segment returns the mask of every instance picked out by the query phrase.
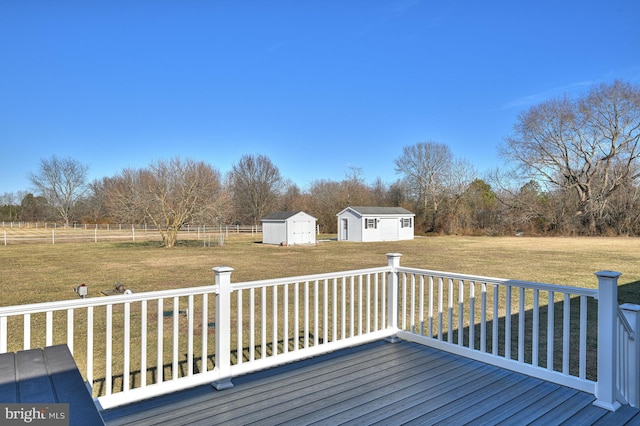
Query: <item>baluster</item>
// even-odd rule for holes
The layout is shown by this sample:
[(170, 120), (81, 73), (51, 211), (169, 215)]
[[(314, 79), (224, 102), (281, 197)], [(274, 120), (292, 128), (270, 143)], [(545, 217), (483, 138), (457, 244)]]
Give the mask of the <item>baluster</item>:
[(337, 310), (338, 306), (337, 289), (337, 278), (333, 278), (332, 283), (332, 332), (333, 336), (332, 339), (334, 342), (338, 340), (337, 319), (338, 312)]
[(579, 378), (584, 380), (586, 377), (586, 362), (587, 334), (587, 296), (581, 295), (580, 298), (580, 312), (579, 351)]
[(113, 320), (112, 315), (112, 310), (113, 306), (109, 303), (106, 307), (106, 337), (105, 366), (105, 392), (107, 396), (112, 395), (112, 364), (113, 360), (112, 355), (113, 355), (112, 340), (112, 325)]
[(289, 284), (285, 284), (283, 287), (283, 346), (283, 350), (285, 354), (289, 352)]
[(460, 279), (458, 281), (458, 345), (461, 346), (464, 344), (464, 280)]
[(313, 300), (314, 298), (313, 312), (314, 336), (313, 345), (318, 347), (319, 341), (319, 301), (319, 297), (318, 280), (314, 280), (313, 287)]
[[(243, 364), (243, 331), (244, 327), (243, 314), (243, 290), (236, 290), (237, 306), (237, 341), (236, 345), (237, 361), (237, 365)], [(203, 367), (202, 371), (207, 372), (207, 339), (208, 335), (206, 331), (208, 327), (207, 300), (207, 294), (203, 294), (203, 324), (206, 325), (205, 330), (203, 330), (203, 344), (202, 351)], [(251, 352), (252, 348), (250, 348)]]
[[(187, 344), (187, 376), (193, 375), (194, 367), (193, 363), (194, 359), (194, 343), (193, 339), (194, 329), (194, 296), (189, 294), (187, 304), (187, 313), (186, 311), (188, 325)], [(203, 329), (206, 329), (206, 324), (203, 324)]]
[(266, 359), (267, 353), (267, 311), (266, 307), (267, 301), (267, 296), (266, 287), (263, 286), (261, 289), (261, 359)]
[(554, 310), (555, 296), (553, 291), (548, 291), (548, 307), (547, 330), (547, 370), (553, 371), (554, 351), (554, 339), (555, 325)]
[(278, 355), (278, 286), (274, 285), (272, 288), (272, 355)]
[(147, 313), (148, 311), (147, 300), (143, 300), (141, 303), (141, 318), (140, 331), (141, 335), (140, 342), (140, 359), (140, 387), (146, 387), (147, 371)]
[(523, 363), (524, 361), (525, 328), (525, 291), (524, 287), (519, 287), (519, 301), (518, 324), (518, 362)]
[(31, 318), (30, 314), (24, 314), (23, 317), (23, 348), (24, 350), (28, 350), (30, 349), (31, 339), (31, 327), (30, 329)]
[(328, 334), (329, 330), (328, 329), (328, 309), (329, 305), (328, 296), (328, 279), (324, 279), (323, 284), (323, 337), (324, 343), (328, 343), (328, 338), (329, 340)]
[(511, 359), (511, 319), (512, 311), (511, 313), (512, 291), (512, 287), (508, 284), (506, 288), (505, 303), (505, 358), (509, 360)]
[(357, 335), (362, 335), (363, 329), (363, 278), (361, 274), (358, 277), (358, 326)]
[(71, 354), (73, 355), (74, 349), (74, 309), (67, 309), (67, 345)]
[(492, 354), (497, 356), (499, 352), (499, 308), (499, 286), (494, 284), (493, 287), (493, 315), (492, 322), (493, 320), (492, 339)]
[(123, 358), (123, 391), (128, 391), (130, 387), (130, 319), (130, 302), (124, 302), (124, 322), (123, 329), (124, 327)]
[(532, 336), (532, 365), (538, 368), (539, 364), (539, 300), (539, 289), (533, 289), (533, 313)]
[(453, 289), (453, 279), (448, 279), (448, 292), (447, 327), (448, 328), (447, 333), (447, 342), (452, 344), (453, 338), (453, 302), (454, 298)]
[(410, 311), (409, 313), (411, 322), (410, 323), (410, 328), (412, 333), (417, 333), (415, 308), (416, 298), (415, 291), (416, 289), (415, 274), (411, 274), (411, 280)]
[(482, 281), (481, 286), (481, 321), (480, 351), (484, 353), (486, 350), (486, 332), (487, 310), (487, 283)]
[(304, 296), (303, 294), (304, 300), (303, 306), (304, 314), (304, 347), (305, 349), (309, 347), (309, 282), (305, 280), (304, 287)]
[(420, 293), (419, 302), (419, 334), (423, 336), (425, 335), (424, 318), (424, 290), (425, 292), (424, 283), (424, 275), (421, 274), (419, 283), (419, 295)]
[(173, 306), (172, 329), (172, 369), (171, 380), (178, 380), (179, 369), (178, 371), (179, 365), (179, 314), (179, 297), (173, 297)]
[(443, 336), (443, 289), (444, 285), (442, 277), (438, 277), (438, 340), (442, 340)]
[(93, 387), (93, 344), (94, 334), (93, 330), (94, 314), (94, 306), (87, 307), (87, 328), (86, 332), (87, 344), (86, 343), (87, 349), (86, 372), (86, 376), (89, 386)]
[(53, 312), (48, 310), (45, 314), (45, 346), (52, 346), (53, 338)]
[(294, 351), (300, 350), (299, 349), (300, 326), (299, 322), (300, 314), (299, 297), (299, 283), (295, 281), (294, 286), (294, 329)]
[(255, 330), (256, 332), (255, 323), (255, 289), (251, 287), (250, 292), (250, 299), (249, 303), (250, 309), (250, 322), (249, 329), (250, 333), (249, 340), (249, 361), (252, 362), (255, 360)]
[(562, 370), (563, 374), (569, 374), (570, 349), (570, 293), (564, 293), (563, 310), (563, 355)]
[(468, 347), (474, 350), (475, 348), (475, 282), (470, 280), (469, 287), (469, 298), (470, 296), (469, 305), (469, 343)]

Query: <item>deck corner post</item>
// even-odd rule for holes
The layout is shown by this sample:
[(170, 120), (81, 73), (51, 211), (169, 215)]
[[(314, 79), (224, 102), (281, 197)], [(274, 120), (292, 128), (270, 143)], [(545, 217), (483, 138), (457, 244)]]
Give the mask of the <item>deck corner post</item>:
[[(388, 279), (387, 298), (388, 302), (387, 309), (387, 326), (395, 332), (398, 330), (398, 301), (399, 279), (397, 269), (400, 265), (400, 259), (403, 254), (397, 253), (386, 253), (388, 264), (390, 270)], [(394, 335), (385, 339), (389, 342), (394, 343), (400, 340), (398, 338), (394, 333)]]
[(618, 348), (617, 335), (617, 311), (618, 307), (617, 292), (618, 279), (622, 273), (613, 271), (602, 271), (594, 273), (598, 279), (598, 318), (597, 369), (596, 399), (593, 404), (615, 412), (621, 405), (617, 400), (616, 374), (618, 366), (617, 352)]
[(215, 362), (215, 367), (217, 370), (217, 379), (211, 385), (218, 390), (222, 390), (232, 387), (231, 376), (231, 363), (230, 359), (231, 341), (231, 274), (234, 269), (230, 267), (217, 267), (213, 269), (215, 277), (215, 285), (218, 286), (218, 291), (215, 299), (216, 307), (215, 315), (216, 319)]

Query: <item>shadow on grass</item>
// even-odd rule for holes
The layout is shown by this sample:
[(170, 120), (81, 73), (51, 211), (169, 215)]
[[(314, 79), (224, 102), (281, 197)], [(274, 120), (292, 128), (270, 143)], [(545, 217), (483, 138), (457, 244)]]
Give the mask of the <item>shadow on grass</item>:
[[(564, 365), (564, 322), (565, 310), (564, 301), (558, 301), (553, 304), (553, 345), (550, 349), (547, 337), (549, 332), (548, 325), (550, 310), (548, 305), (540, 306), (538, 312), (538, 340), (537, 363), (534, 363), (533, 336), (533, 327), (534, 309), (529, 309), (524, 313), (524, 322), (523, 357), (525, 362), (556, 371), (563, 371)], [(587, 309), (586, 336), (586, 378), (593, 381), (597, 380), (597, 349), (598, 329), (597, 300), (586, 297)], [(568, 347), (567, 351), (569, 355), (569, 373), (579, 377), (580, 309), (580, 297), (572, 297), (569, 302), (569, 315), (570, 319)], [(619, 304), (629, 303), (640, 304), (640, 281), (618, 286), (618, 298)], [(519, 325), (520, 315), (516, 313), (510, 316), (511, 345), (509, 359), (518, 360), (520, 344), (519, 333)], [(505, 325), (507, 321), (504, 316), (498, 319), (498, 337), (497, 354), (504, 357), (507, 350)], [(493, 353), (493, 345), (494, 325), (493, 321), (486, 321), (486, 353)], [(480, 348), (481, 334), (481, 324), (474, 324), (474, 348)], [(469, 327), (464, 327), (463, 336), (464, 346), (469, 344)], [(457, 328), (452, 334), (452, 343), (458, 343), (459, 333)], [(548, 362), (549, 348), (553, 354), (551, 363)], [(443, 339), (448, 339), (445, 332)]]

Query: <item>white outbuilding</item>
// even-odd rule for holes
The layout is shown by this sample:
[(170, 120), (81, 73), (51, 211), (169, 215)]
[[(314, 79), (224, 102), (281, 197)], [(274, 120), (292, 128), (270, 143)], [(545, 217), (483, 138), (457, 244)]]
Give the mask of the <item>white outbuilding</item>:
[(302, 211), (285, 211), (283, 212), (276, 212), (268, 215), (261, 219), (262, 224), (263, 242), (265, 244), (292, 245), (299, 244), (316, 244), (316, 218)]
[(410, 240), (414, 238), (415, 220), (415, 214), (404, 208), (398, 207), (373, 207), (351, 206), (346, 208), (337, 214), (338, 238), (339, 241), (355, 241), (362, 242), (385, 241)]

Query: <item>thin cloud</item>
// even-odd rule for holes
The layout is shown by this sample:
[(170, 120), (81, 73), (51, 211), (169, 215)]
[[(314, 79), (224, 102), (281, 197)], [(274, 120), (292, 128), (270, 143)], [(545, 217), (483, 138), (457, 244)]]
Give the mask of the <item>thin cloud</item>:
[(501, 110), (505, 110), (525, 107), (534, 104), (539, 103), (562, 94), (574, 92), (586, 87), (592, 86), (595, 82), (593, 81), (583, 81), (562, 86), (555, 87), (547, 90), (515, 99), (504, 104), (501, 108)]

